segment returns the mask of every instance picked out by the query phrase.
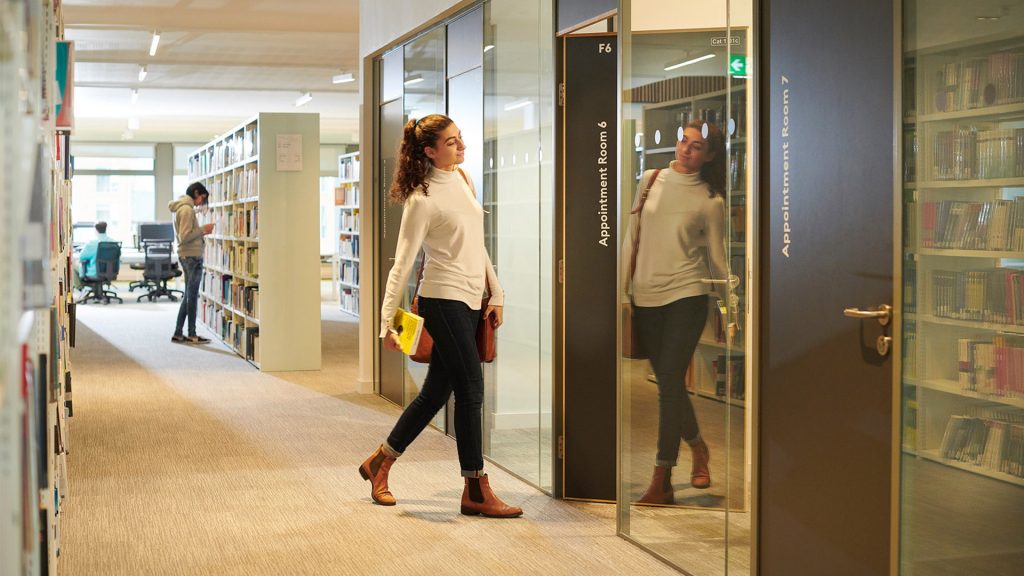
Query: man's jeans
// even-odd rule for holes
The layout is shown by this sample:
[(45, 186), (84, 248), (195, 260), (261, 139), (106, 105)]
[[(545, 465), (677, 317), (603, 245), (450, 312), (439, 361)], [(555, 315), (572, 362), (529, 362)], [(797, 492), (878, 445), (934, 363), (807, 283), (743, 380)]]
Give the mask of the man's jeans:
[(196, 320), (199, 296), (199, 291), (203, 274), (203, 257), (182, 257), (178, 260), (183, 271), (186, 286), (185, 293), (180, 305), (174, 335), (182, 335), (186, 316), (188, 320), (188, 336), (196, 336)]

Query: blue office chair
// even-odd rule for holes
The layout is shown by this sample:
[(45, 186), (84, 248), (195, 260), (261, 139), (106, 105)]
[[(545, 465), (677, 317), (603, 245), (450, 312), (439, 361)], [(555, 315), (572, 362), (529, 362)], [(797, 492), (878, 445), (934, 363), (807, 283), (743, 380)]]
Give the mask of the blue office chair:
[(145, 247), (145, 256), (144, 279), (149, 285), (149, 292), (138, 297), (137, 301), (141, 302), (146, 297), (152, 302), (162, 296), (168, 297), (172, 302), (177, 300), (175, 293), (184, 296), (182, 291), (169, 288), (167, 284), (169, 280), (182, 275), (182, 271), (172, 262), (171, 254), (172, 248), (170, 242), (146, 242)]
[(77, 303), (84, 304), (90, 301), (102, 302), (107, 305), (112, 298), (122, 304), (124, 302), (114, 291), (104, 289), (104, 285), (113, 282), (117, 277), (119, 270), (121, 251), (121, 242), (100, 242), (97, 247), (96, 262), (96, 276), (84, 276), (81, 280), (87, 291), (83, 297)]

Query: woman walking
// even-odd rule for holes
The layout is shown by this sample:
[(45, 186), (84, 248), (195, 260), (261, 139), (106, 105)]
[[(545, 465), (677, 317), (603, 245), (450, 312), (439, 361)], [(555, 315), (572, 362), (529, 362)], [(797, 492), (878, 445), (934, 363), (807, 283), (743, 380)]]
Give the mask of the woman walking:
[[(658, 383), (659, 399), (659, 423), (656, 463), (650, 486), (638, 502), (648, 504), (674, 504), (674, 491), (671, 481), (672, 468), (676, 466), (681, 438), (690, 448), (692, 466), (690, 482), (692, 487), (702, 489), (711, 486), (709, 449), (701, 436), (694, 409), (685, 386), (685, 376), (707, 319), (709, 293), (714, 289), (725, 302), (728, 291), (724, 236), (725, 152), (723, 135), (715, 125), (697, 121), (688, 124), (676, 146), (674, 159), (666, 170), (645, 170), (630, 219), (630, 231), (624, 242), (623, 254), (631, 254), (630, 270), (624, 272), (633, 306), (636, 333), (641, 346), (647, 353)], [(701, 247), (706, 245), (710, 261), (706, 263)], [(716, 282), (708, 284), (709, 273)]]
[[(491, 321), (496, 328), (502, 321), (503, 293), (484, 245), (483, 212), (467, 175), (458, 167), (464, 160), (465, 145), (458, 127), (446, 115), (434, 114), (406, 123), (400, 150), (398, 167), (390, 193), (393, 200), (405, 204), (394, 263), (389, 275), (381, 313), (382, 324), (380, 334), (386, 349), (400, 351), (399, 339), (391, 323), (403, 296), (404, 285), (421, 247), (425, 254), (419, 293), (419, 311), (434, 342), (427, 375), (420, 393), (403, 412), (385, 442), (359, 467), (361, 476), (372, 483), (371, 496), (380, 505), (397, 504), (388, 486), (388, 477), (393, 464), (455, 392), (455, 427), (460, 466), (464, 484), (461, 507), (462, 514), (504, 518), (520, 516), (522, 509), (505, 504), (492, 492), (487, 475), (483, 473), (482, 428), (483, 380), (475, 337), (478, 321)], [(490, 293), (490, 301), (481, 320), (480, 305), (486, 288)]]

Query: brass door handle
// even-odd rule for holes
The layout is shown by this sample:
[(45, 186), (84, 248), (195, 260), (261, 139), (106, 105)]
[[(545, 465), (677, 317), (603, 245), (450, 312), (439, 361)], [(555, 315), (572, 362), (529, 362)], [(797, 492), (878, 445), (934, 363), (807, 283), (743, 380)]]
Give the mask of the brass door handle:
[(875, 310), (862, 310), (858, 308), (848, 308), (844, 309), (844, 316), (853, 318), (864, 319), (877, 319), (882, 326), (888, 325), (892, 318), (893, 308), (887, 304), (882, 304)]

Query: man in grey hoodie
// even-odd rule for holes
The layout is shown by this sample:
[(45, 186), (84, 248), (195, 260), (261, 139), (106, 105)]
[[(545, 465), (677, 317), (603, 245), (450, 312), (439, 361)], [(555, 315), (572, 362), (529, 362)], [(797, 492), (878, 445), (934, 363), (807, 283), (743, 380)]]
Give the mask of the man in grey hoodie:
[[(196, 344), (208, 343), (209, 339), (196, 335), (196, 321), (199, 290), (203, 273), (204, 237), (212, 232), (215, 224), (211, 223), (200, 226), (194, 209), (207, 203), (209, 193), (202, 183), (195, 182), (188, 187), (185, 195), (169, 203), (168, 207), (174, 215), (174, 228), (177, 236), (179, 261), (184, 273), (186, 287), (185, 295), (180, 304), (175, 331), (172, 337), (173, 342)], [(186, 316), (188, 321), (188, 337), (183, 332)]]

